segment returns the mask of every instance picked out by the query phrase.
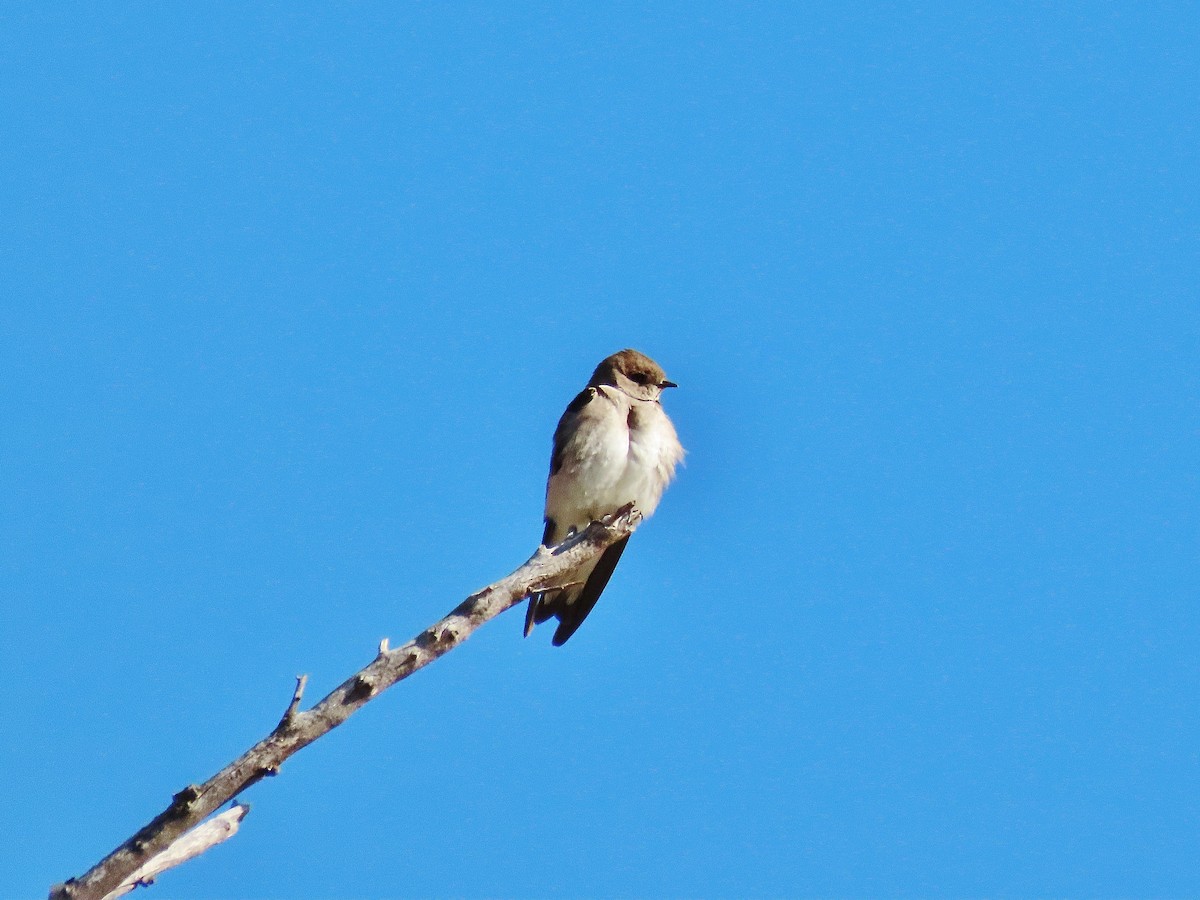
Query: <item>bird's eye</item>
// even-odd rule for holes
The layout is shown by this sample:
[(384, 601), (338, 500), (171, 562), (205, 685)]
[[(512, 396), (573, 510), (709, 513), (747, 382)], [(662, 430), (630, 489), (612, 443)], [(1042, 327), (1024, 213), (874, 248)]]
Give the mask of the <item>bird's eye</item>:
[(630, 376), (631, 380), (640, 385), (646, 385), (649, 380), (649, 376), (644, 373), (635, 373)]

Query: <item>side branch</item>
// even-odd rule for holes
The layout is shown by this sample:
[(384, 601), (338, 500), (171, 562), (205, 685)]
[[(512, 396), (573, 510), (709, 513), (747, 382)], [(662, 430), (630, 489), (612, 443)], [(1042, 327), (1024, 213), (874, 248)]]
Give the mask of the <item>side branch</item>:
[(241, 821), (250, 810), (246, 804), (237, 804), (230, 809), (210, 818), (184, 833), (166, 849), (138, 868), (113, 891), (106, 896), (103, 900), (115, 900), (141, 886), (149, 886), (163, 872), (182, 864), (232, 837), (237, 833)]
[(179, 837), (263, 777), (277, 774), (284, 760), (339, 725), (370, 700), (463, 642), (481, 625), (541, 590), (563, 586), (581, 564), (598, 558), (610, 545), (632, 533), (642, 516), (630, 503), (602, 522), (593, 522), (587, 529), (551, 549), (539, 547), (532, 557), (513, 573), (470, 596), (446, 616), (404, 645), (391, 650), (385, 638), (375, 659), (344, 682), (310, 710), (298, 710), (307, 678), (301, 675), (286, 711), (273, 731), (200, 786), (190, 785), (175, 795), (169, 807), (82, 876), (51, 888), (50, 900), (102, 900), (147, 861), (172, 845)]

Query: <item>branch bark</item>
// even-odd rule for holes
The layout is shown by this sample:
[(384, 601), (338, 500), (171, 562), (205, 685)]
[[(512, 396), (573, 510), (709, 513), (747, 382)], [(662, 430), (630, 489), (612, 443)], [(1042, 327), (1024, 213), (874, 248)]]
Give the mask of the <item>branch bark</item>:
[(83, 875), (52, 887), (49, 900), (102, 900), (151, 859), (168, 848), (184, 834), (237, 795), (266, 776), (276, 775), (286, 759), (339, 725), (373, 698), (460, 644), (480, 626), (540, 590), (558, 587), (569, 582), (575, 569), (595, 559), (612, 544), (632, 533), (641, 521), (641, 514), (630, 504), (551, 549), (541, 547), (515, 572), (471, 595), (453, 611), (402, 646), (390, 650), (385, 638), (374, 660), (342, 683), (310, 710), (298, 710), (307, 676), (301, 676), (283, 717), (269, 734), (201, 785), (189, 785), (176, 794), (166, 809)]

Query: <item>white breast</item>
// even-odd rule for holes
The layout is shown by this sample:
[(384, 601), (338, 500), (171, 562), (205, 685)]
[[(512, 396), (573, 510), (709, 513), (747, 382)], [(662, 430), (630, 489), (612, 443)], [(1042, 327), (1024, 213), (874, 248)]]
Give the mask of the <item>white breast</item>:
[(616, 505), (632, 501), (646, 517), (656, 509), (665, 488), (673, 476), (675, 468), (683, 455), (674, 427), (658, 403), (641, 403), (638, 416), (629, 432), (628, 456), (624, 469), (615, 489), (615, 497), (623, 497)]
[(630, 502), (634, 502), (643, 515), (649, 516), (654, 511), (684, 452), (669, 419), (658, 403), (644, 401), (634, 401), (614, 389), (602, 387), (570, 443), (561, 468), (550, 480), (547, 490), (546, 515), (557, 523), (559, 532), (564, 535), (572, 527), (578, 529)]

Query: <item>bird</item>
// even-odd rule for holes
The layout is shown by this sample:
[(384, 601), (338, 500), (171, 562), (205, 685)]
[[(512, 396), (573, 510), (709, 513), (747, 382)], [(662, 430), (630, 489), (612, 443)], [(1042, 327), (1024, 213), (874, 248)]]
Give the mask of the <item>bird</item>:
[[(552, 547), (631, 501), (645, 518), (653, 513), (685, 452), (660, 401), (663, 390), (676, 387), (656, 362), (637, 350), (624, 349), (600, 361), (585, 388), (569, 403), (555, 430), (546, 493), (542, 546)], [(532, 594), (526, 613), (525, 636), (536, 626), (555, 616), (558, 621), (551, 645), (562, 646), (575, 632), (595, 606), (629, 541), (628, 535), (607, 548), (597, 561), (575, 572), (570, 586)]]

